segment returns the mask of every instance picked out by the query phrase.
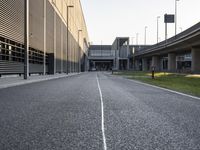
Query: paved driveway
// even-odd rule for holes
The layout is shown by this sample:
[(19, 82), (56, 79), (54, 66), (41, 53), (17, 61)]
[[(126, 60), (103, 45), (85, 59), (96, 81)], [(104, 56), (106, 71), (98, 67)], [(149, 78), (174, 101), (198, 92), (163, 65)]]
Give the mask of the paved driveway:
[(28, 150), (26, 149), (43, 150), (59, 149), (68, 150), (135, 150), (200, 150), (200, 100), (194, 99), (173, 93), (144, 85), (105, 73), (94, 72), (92, 73), (85, 73), (80, 75), (25, 85), (0, 90), (0, 149), (17, 149)]

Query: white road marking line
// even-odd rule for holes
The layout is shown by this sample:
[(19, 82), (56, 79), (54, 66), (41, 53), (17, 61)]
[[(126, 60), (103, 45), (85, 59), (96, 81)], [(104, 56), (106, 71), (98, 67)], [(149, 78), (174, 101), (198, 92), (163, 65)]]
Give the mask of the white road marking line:
[(96, 78), (98, 86), (100, 96), (101, 102), (101, 111), (102, 125), (101, 123), (102, 130), (103, 144), (104, 150), (107, 150), (107, 147), (105, 134), (104, 119), (104, 108), (103, 99), (102, 92), (100, 86), (98, 77), (96, 75)]
[(148, 86), (162, 90), (166, 91), (180, 95), (188, 97), (195, 99), (200, 100), (200, 98), (195, 96), (190, 95), (179, 92), (164, 88), (153, 85), (152, 85), (138, 81), (134, 80), (129, 80), (131, 79), (123, 78), (133, 82), (144, 85)]

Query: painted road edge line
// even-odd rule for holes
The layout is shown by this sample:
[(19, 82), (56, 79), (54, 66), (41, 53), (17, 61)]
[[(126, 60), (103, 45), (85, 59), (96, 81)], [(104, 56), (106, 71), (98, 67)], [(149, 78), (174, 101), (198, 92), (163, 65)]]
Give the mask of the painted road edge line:
[(160, 87), (146, 83), (134, 80), (129, 79), (127, 78), (123, 78), (125, 79), (136, 83), (141, 84), (155, 88), (166, 91), (180, 95), (188, 97), (195, 99), (200, 100), (200, 97), (198, 97), (194, 96), (179, 92), (172, 90), (166, 88)]
[(107, 150), (107, 147), (105, 134), (104, 119), (104, 109), (103, 98), (101, 88), (99, 82), (98, 76), (96, 74), (96, 78), (99, 92), (101, 101), (101, 116), (102, 120), (101, 118), (102, 122), (101, 127), (102, 128), (102, 132), (103, 144), (104, 150)]

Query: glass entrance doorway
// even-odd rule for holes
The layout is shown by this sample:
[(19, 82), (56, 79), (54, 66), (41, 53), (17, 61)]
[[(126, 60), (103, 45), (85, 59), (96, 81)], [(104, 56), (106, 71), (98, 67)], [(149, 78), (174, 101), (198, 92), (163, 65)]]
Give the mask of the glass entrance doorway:
[(110, 71), (113, 67), (113, 61), (112, 60), (108, 61), (110, 60), (106, 61), (92, 61), (92, 63), (90, 63), (90, 70), (93, 71)]

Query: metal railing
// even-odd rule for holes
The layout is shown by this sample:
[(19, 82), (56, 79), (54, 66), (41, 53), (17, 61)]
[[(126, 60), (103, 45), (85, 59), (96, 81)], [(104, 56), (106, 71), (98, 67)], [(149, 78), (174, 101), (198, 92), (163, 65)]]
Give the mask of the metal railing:
[(89, 50), (89, 57), (115, 57), (115, 50)]

